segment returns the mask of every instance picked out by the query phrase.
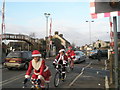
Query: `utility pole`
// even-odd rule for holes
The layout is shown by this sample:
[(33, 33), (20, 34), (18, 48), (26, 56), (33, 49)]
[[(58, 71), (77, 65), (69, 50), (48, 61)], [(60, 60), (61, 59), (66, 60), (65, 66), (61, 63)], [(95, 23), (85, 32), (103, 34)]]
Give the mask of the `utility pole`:
[(2, 11), (2, 18), (1, 16), (2, 19), (1, 28), (0, 41), (0, 63), (2, 63), (2, 42), (3, 34), (5, 30), (5, 22), (4, 17), (5, 17), (4, 13), (5, 9), (4, 11), (5, 7), (5, 0), (3, 0)]
[(117, 28), (117, 19), (115, 15), (113, 18), (114, 32), (114, 50), (115, 54), (114, 59), (115, 57), (114, 63), (115, 61), (114, 65), (115, 63), (114, 67), (115, 71), (115, 88), (118, 89), (119, 88), (118, 85), (118, 41)]

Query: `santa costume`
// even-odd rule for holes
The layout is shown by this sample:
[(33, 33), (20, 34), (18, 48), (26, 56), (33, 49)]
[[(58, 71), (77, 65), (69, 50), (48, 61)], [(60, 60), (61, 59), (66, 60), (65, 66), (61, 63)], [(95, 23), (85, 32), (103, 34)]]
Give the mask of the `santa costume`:
[(69, 49), (66, 53), (67, 57), (68, 55), (68, 60), (71, 61), (71, 65), (73, 70), (74, 65), (75, 53), (72, 49), (71, 45), (70, 47), (67, 48)]
[[(48, 66), (45, 65), (45, 62), (42, 58), (38, 59), (40, 60), (36, 62), (34, 59), (34, 58), (30, 61), (28, 69), (26, 73), (25, 78), (30, 78), (30, 75), (33, 69), (33, 75), (32, 73), (31, 80), (33, 84), (37, 78), (38, 79), (42, 80), (46, 82), (49, 82), (50, 80), (51, 73), (48, 67)], [(41, 53), (39, 51), (35, 50), (32, 52), (32, 57), (37, 57), (41, 57)], [(41, 87), (44, 87), (44, 85), (41, 85)]]
[[(63, 66), (62, 70), (63, 80), (65, 76), (66, 67), (68, 60), (67, 56), (65, 55), (65, 50), (63, 49), (62, 48), (59, 52), (59, 53), (56, 57), (56, 58), (53, 62), (53, 64), (56, 68), (57, 63), (59, 65), (61, 64)], [(63, 52), (64, 54), (62, 56), (60, 53)], [(57, 67), (59, 68), (61, 67)]]

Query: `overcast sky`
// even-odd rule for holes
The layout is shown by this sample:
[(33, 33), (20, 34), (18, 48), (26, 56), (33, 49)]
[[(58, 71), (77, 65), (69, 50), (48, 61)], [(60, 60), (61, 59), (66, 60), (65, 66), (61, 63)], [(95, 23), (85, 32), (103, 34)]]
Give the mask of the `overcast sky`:
[[(89, 36), (90, 35), (89, 30), (89, 23), (85, 21), (92, 21), (90, 14), (89, 0), (86, 2), (83, 1), (85, 0), (81, 0), (81, 2), (73, 2), (74, 1), (72, 0), (67, 0), (70, 2), (29, 2), (34, 0), (30, 0), (27, 2), (6, 2), (5, 9), (5, 13), (6, 33), (19, 33), (28, 35), (33, 32), (36, 33), (36, 37), (40, 38), (44, 38), (46, 35), (46, 19), (44, 15), (46, 12), (51, 14), (49, 18), (49, 22), (50, 22), (50, 18), (52, 18), (52, 35), (53, 35), (55, 31), (59, 31), (60, 35), (62, 33), (63, 35), (69, 42), (74, 43), (79, 46), (86, 45), (84, 44), (89, 44), (90, 41)], [(109, 29), (110, 31), (109, 22), (109, 18), (102, 18), (100, 19), (95, 19), (94, 22), (91, 22), (91, 30), (92, 42), (98, 40), (98, 39), (107, 41), (108, 39), (109, 41)], [(2, 7), (2, 2), (0, 2), (0, 7)], [(11, 0), (14, 1), (16, 0)], [(6, 0), (8, 1), (10, 0)], [(0, 21), (1, 23), (1, 19)]]

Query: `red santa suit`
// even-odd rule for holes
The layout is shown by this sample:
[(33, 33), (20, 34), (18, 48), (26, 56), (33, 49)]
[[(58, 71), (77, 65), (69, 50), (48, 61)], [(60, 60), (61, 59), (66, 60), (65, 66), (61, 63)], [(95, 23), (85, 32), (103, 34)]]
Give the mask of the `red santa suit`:
[[(62, 55), (58, 54), (56, 57), (56, 58), (53, 63), (64, 64), (66, 64), (68, 60), (67, 56), (66, 55)], [(64, 63), (59, 63), (62, 61)]]
[[(41, 79), (45, 81), (45, 82), (49, 82), (49, 81), (51, 74), (50, 70), (49, 69), (45, 64), (45, 62), (41, 57), (40, 60), (36, 62), (34, 59), (30, 61), (28, 69), (26, 73), (25, 78), (29, 78), (32, 71), (33, 69), (33, 73), (31, 77), (31, 80), (40, 79), (41, 81)], [(38, 50), (36, 54), (36, 52), (32, 54), (33, 58), (35, 56), (40, 56), (42, 55), (38, 53)]]
[(34, 60), (30, 61), (29, 67), (26, 73), (25, 77), (28, 78), (30, 76), (32, 69), (33, 71), (33, 73), (31, 79), (41, 79), (45, 81), (49, 81), (49, 79), (51, 75), (50, 71), (46, 65), (45, 66), (45, 61), (41, 59), (37, 62), (33, 59)]
[[(70, 64), (73, 69), (74, 65), (75, 54), (73, 50), (68, 50), (66, 53), (67, 57), (68, 55), (68, 60), (72, 63)], [(68, 48), (72, 49), (72, 47), (70, 47)]]
[[(64, 64), (66, 64), (68, 60), (67, 56), (64, 54), (63, 55), (59, 54), (56, 56), (56, 58), (53, 63)], [(59, 51), (59, 53), (64, 51), (66, 50), (62, 49)]]
[(66, 53), (68, 57), (68, 59), (74, 59), (75, 58), (75, 54), (73, 50), (68, 50)]

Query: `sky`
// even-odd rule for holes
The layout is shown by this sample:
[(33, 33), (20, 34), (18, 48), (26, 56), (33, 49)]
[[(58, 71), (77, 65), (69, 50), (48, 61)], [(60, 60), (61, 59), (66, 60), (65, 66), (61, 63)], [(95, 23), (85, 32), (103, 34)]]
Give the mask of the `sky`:
[[(52, 35), (54, 35), (54, 32), (58, 30), (59, 34), (63, 34), (64, 38), (70, 42), (71, 43), (75, 43), (75, 45), (80, 46), (91, 43), (90, 42), (90, 37), (89, 39), (90, 33), (90, 29), (91, 31), (91, 41), (93, 42), (99, 39), (100, 40), (108, 41), (110, 39), (109, 34), (110, 29), (109, 24), (109, 18), (94, 19), (94, 20), (91, 18), (90, 13), (90, 8), (89, 3), (88, 1), (84, 2), (84, 0), (81, 0), (79, 3), (78, 0), (72, 1), (74, 0), (68, 0), (65, 2), (58, 1), (58, 2), (53, 0), (50, 2), (47, 1), (49, 0), (45, 0), (43, 3), (43, 0), (39, 1), (35, 0), (36, 1), (30, 0), (26, 0), (26, 2), (18, 0), (17, 1), (17, 3), (15, 0), (11, 0), (11, 3), (10, 1), (6, 1), (5, 10), (5, 20), (6, 28), (5, 32), (8, 33), (22, 34), (29, 35), (32, 33), (34, 33), (36, 34), (36, 38), (44, 38), (46, 35), (46, 19), (44, 15), (44, 13), (50, 13), (48, 26), (49, 26), (51, 17), (52, 19)], [(2, 9), (2, 2), (0, 2), (0, 6)], [(85, 21), (91, 21), (90, 24), (87, 22)], [(0, 19), (0, 24), (1, 22), (1, 17)], [(91, 22), (92, 21), (94, 21), (95, 22)], [(91, 26), (91, 28), (88, 27)]]

